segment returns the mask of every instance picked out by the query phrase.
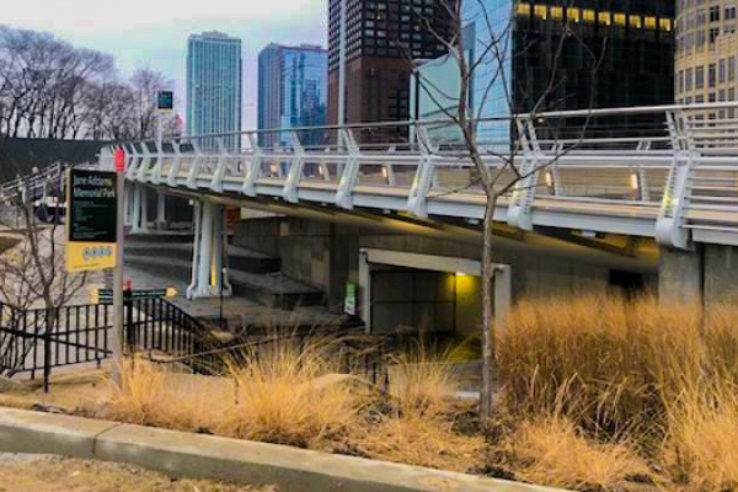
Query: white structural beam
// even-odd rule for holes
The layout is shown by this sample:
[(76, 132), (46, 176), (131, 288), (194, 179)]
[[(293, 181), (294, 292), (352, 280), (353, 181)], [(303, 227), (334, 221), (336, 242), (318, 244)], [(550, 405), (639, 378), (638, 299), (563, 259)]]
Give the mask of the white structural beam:
[(227, 297), (232, 295), (232, 288), (228, 280), (228, 273), (225, 259), (227, 255), (227, 239), (226, 235), (224, 206), (206, 200), (196, 203), (194, 211), (195, 217), (195, 241), (193, 254), (192, 281), (186, 292), (188, 299), (220, 296)]

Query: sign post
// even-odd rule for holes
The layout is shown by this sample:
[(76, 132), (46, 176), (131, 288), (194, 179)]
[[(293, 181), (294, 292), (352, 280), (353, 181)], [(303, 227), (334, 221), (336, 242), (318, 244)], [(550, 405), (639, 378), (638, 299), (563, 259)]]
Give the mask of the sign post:
[(117, 177), (117, 190), (116, 195), (117, 199), (116, 222), (116, 245), (117, 253), (114, 273), (113, 292), (113, 304), (114, 318), (112, 347), (113, 363), (113, 381), (118, 388), (122, 388), (122, 369), (124, 318), (123, 294), (124, 282), (124, 211), (125, 207), (124, 194), (124, 177), (126, 156), (122, 146), (115, 149), (114, 160), (115, 170)]

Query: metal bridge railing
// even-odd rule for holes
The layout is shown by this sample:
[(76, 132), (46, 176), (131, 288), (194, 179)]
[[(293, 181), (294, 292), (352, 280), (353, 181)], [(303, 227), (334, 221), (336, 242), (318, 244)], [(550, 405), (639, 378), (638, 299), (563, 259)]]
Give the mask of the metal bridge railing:
[[(654, 236), (662, 244), (684, 248), (696, 237), (709, 241), (721, 234), (738, 245), (738, 118), (738, 102), (569, 111), (494, 117), (478, 121), (477, 139), (486, 166), (501, 173), (501, 186), (516, 178), (510, 163), (527, 176), (501, 200), (497, 219), (527, 231), (537, 224), (598, 231)], [(361, 207), (408, 212), (419, 217), (434, 215), (481, 219), (484, 197), (471, 161), (455, 127), (447, 119), (251, 131), (124, 143), (128, 158), (127, 180), (203, 193), (229, 193), (249, 197), (277, 198), (290, 203), (307, 202), (330, 204), (347, 209)], [(112, 147), (101, 150), (99, 166), (112, 170)]]

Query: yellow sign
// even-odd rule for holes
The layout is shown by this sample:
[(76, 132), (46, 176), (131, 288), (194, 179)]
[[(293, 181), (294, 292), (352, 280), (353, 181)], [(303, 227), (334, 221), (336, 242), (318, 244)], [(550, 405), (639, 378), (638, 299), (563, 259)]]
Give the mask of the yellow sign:
[(73, 273), (115, 268), (116, 258), (116, 245), (109, 243), (87, 242), (70, 242), (67, 243), (67, 271)]

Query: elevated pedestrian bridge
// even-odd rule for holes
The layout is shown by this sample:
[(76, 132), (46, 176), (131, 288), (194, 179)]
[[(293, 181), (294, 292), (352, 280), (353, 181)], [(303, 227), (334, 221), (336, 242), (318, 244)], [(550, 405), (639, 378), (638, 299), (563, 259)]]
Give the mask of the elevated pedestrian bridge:
[[(737, 103), (557, 112), (479, 120), (481, 159), (493, 175), (500, 174), (499, 188), (517, 181), (499, 200), (494, 219), (523, 230), (546, 227), (650, 237), (664, 245), (687, 249), (692, 241), (738, 246), (738, 120), (734, 117)], [(439, 120), (332, 127), (260, 131), (125, 143), (128, 159), (127, 180), (205, 194), (225, 194), (257, 199), (349, 209), (359, 208), (381, 213), (391, 211), (423, 218), (460, 218), (476, 221), (484, 217), (486, 200), (467, 147), (448, 136), (456, 131), (451, 123)], [(99, 166), (112, 170), (113, 147), (102, 151)], [(282, 145), (260, 146), (262, 140), (280, 141)], [(318, 140), (329, 142), (324, 145), (306, 144)]]
[[(649, 238), (674, 251), (692, 249), (695, 243), (738, 246), (738, 102), (684, 106), (680, 105), (525, 114), (479, 120), (476, 143), (484, 166), (497, 179), (497, 190), (501, 192), (493, 219), (513, 230), (616, 235)], [(279, 212), (323, 212), (330, 216), (361, 215), (420, 222), (429, 227), (465, 222), (477, 224), (485, 217), (487, 200), (469, 150), (460, 140), (458, 130), (448, 119), (254, 131), (122, 143), (127, 159), (127, 221), (135, 233), (147, 228), (146, 200), (142, 191), (145, 186), (195, 199), (195, 239), (190, 297), (211, 296), (230, 290), (224, 265), (225, 232), (223, 203)], [(59, 182), (61, 166), (0, 186), (0, 201), (22, 196), (45, 201), (49, 183)], [(102, 148), (97, 168), (113, 170), (113, 146)]]

